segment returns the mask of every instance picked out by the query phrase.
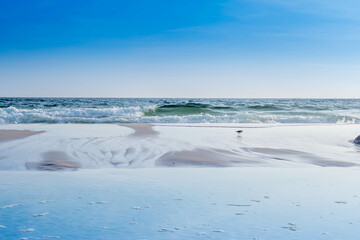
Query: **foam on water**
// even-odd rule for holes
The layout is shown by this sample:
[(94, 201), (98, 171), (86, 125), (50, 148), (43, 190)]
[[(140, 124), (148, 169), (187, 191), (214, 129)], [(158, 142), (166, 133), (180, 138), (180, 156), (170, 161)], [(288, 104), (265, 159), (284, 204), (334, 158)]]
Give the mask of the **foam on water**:
[(0, 123), (126, 123), (199, 123), (319, 123), (352, 124), (360, 123), (360, 100), (356, 99), (244, 99), (120, 99), (78, 98), (0, 98)]

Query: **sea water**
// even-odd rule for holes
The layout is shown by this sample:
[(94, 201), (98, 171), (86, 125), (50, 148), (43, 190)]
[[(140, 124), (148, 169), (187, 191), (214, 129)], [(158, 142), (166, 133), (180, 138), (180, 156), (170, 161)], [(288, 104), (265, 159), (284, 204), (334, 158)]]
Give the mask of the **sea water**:
[(7, 194), (0, 194), (0, 239), (8, 240), (29, 239), (82, 239), (157, 240), (210, 239), (233, 240), (290, 240), (357, 240), (359, 235), (359, 187), (355, 183), (359, 181), (358, 171), (346, 168), (338, 169), (312, 169), (250, 168), (174, 169), (157, 168), (155, 169), (118, 169), (86, 170), (75, 172), (37, 172), (33, 171), (19, 172), (4, 171), (0, 175), (0, 191)]
[(360, 123), (360, 99), (217, 99), (149, 98), (0, 98), (0, 123), (126, 123), (251, 123), (320, 123), (349, 124)]

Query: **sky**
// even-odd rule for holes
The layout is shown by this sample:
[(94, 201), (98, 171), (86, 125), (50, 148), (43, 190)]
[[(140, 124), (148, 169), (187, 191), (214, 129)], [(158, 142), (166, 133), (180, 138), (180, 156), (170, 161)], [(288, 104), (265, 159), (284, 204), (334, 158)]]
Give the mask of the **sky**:
[(270, 98), (360, 98), (360, 1), (354, 0), (183, 0), (77, 0), (0, 0), (0, 96), (11, 97), (193, 97)]

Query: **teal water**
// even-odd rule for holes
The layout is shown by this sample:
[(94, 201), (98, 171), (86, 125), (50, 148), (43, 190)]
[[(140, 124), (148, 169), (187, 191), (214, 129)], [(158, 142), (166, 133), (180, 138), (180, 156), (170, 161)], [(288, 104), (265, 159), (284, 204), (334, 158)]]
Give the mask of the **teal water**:
[(174, 99), (124, 98), (0, 98), (0, 123), (116, 123), (142, 122), (149, 123), (319, 123), (352, 124), (360, 123), (360, 99)]

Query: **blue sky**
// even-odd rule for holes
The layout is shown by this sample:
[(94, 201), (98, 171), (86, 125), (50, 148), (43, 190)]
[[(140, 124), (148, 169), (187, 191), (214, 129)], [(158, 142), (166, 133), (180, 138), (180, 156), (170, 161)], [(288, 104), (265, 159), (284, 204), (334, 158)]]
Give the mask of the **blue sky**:
[(360, 86), (360, 2), (352, 0), (333, 1), (311, 0), (231, 0), (227, 1), (211, 0), (184, 0), (178, 1), (158, 0), (88, 1), (51, 0), (35, 1), (0, 0), (0, 96), (97, 97), (273, 97), (358, 98)]

